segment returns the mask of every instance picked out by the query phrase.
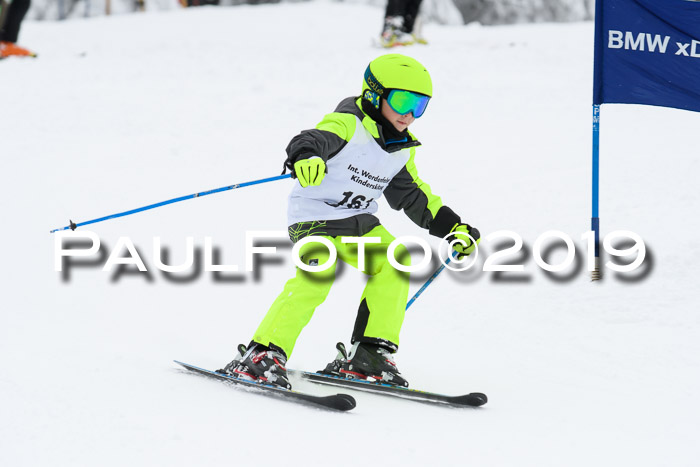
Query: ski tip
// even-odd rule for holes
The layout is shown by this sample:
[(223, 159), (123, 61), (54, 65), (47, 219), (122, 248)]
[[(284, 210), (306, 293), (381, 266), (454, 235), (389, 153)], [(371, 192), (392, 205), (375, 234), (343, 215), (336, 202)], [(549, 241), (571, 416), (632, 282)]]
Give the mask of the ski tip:
[(177, 360), (173, 360), (174, 363), (186, 369), (190, 370), (196, 368), (191, 365)]
[(471, 393), (459, 399), (464, 399), (464, 402), (468, 405), (478, 407), (483, 405), (488, 402), (488, 398), (486, 394), (480, 393)]
[(354, 409), (356, 406), (356, 401), (353, 396), (346, 394), (340, 393), (332, 396), (328, 396), (329, 399), (330, 397), (333, 401), (332, 407), (340, 411), (348, 411)]

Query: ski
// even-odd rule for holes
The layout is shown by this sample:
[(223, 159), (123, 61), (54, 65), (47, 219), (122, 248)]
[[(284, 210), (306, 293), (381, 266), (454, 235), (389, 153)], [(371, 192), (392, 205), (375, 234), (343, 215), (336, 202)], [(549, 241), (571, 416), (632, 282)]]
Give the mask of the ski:
[(175, 363), (192, 372), (208, 377), (232, 383), (257, 390), (262, 394), (272, 395), (279, 398), (339, 411), (348, 411), (356, 407), (356, 402), (354, 398), (347, 394), (338, 394), (326, 396), (318, 396), (302, 392), (291, 390), (268, 384), (248, 381), (209, 370), (175, 360)]
[(410, 43), (392, 42), (386, 43), (381, 40), (381, 38), (371, 37), (371, 43), (373, 47), (381, 49), (394, 49), (402, 47), (407, 47), (414, 44)]
[(295, 370), (287, 370), (292, 374), (296, 374), (307, 380), (317, 383), (352, 389), (377, 394), (390, 396), (428, 403), (435, 403), (449, 406), (460, 407), (478, 407), (486, 404), (488, 400), (486, 395), (482, 393), (471, 393), (463, 395), (451, 396), (395, 386), (385, 383), (343, 378), (342, 377), (318, 373)]

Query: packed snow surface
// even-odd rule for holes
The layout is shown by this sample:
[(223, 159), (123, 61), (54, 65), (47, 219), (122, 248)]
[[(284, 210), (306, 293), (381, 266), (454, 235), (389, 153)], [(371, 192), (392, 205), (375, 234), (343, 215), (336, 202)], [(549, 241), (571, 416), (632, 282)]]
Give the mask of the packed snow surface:
[[(603, 105), (601, 125), (601, 222), (604, 235), (616, 230), (632, 231), (644, 240), (648, 253), (639, 271), (618, 274), (605, 267), (604, 281), (592, 283), (586, 270), (587, 248), (581, 235), (589, 229), (593, 23), (493, 27), (425, 25), (429, 45), (400, 49), (427, 65), (436, 91), (425, 115), (410, 127), (423, 143), (416, 160), (421, 178), (483, 236), (506, 229), (523, 238), (524, 248), (498, 259), (497, 264), (524, 264), (523, 273), (482, 272), (488, 256), (513, 244), (506, 236), (482, 241), (478, 262), (469, 272), (443, 272), (407, 312), (396, 363), (414, 388), (454, 394), (482, 391), (490, 397), (484, 408), (457, 410), (356, 393), (357, 409), (343, 415), (272, 399), (182, 372), (173, 358), (216, 370), (232, 359), (237, 343), (246, 343), (293, 269), (288, 239), (268, 240), (264, 245), (277, 247), (277, 256), (266, 254), (254, 273), (245, 271), (246, 231), (286, 231), (286, 197), (294, 181), (278, 181), (194, 199), (80, 228), (100, 236), (101, 252), (57, 272), (54, 265), (55, 237), (49, 230), (189, 194), (279, 174), (289, 138), (314, 125), (344, 97), (359, 94), (366, 63), (384, 52), (371, 45), (381, 23), (382, 7), (327, 2), (190, 9), (53, 22), (25, 22), (19, 41), (40, 54), (36, 60), (9, 59), (0, 63), (0, 128), (3, 267), (0, 328), (0, 464), (8, 466), (181, 465), (295, 465), (644, 466), (693, 466), (700, 455), (700, 341), (698, 141), (700, 114), (664, 108)], [(316, 370), (333, 358), (336, 341), (349, 341), (364, 278), (348, 266), (340, 272), (330, 296), (301, 335), (288, 366)], [(155, 266), (153, 237), (160, 237), (167, 265), (186, 261), (186, 237), (193, 237), (200, 261), (205, 237), (211, 237), (219, 264), (239, 264), (241, 271), (215, 274), (198, 268), (166, 275)], [(546, 274), (533, 258), (537, 238), (552, 229), (566, 233), (576, 244), (575, 264), (561, 273)], [(394, 236), (422, 236), (436, 249), (440, 243), (382, 201), (379, 216)], [(101, 268), (109, 256), (128, 258), (119, 237), (130, 238), (148, 270)], [(329, 395), (340, 391), (294, 380), (295, 388)], [(566, 257), (561, 239), (545, 258), (554, 265)], [(411, 281), (413, 294), (439, 263), (435, 262)]]

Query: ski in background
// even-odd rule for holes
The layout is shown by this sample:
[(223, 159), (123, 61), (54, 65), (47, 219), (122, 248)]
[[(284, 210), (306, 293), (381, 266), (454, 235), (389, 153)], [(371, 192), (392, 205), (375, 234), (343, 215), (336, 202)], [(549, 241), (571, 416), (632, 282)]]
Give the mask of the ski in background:
[(214, 5), (218, 5), (220, 4), (220, 0), (179, 0), (180, 5), (183, 7), (192, 7), (199, 6)]
[(338, 411), (349, 411), (356, 407), (356, 400), (350, 395), (341, 393), (327, 396), (319, 396), (302, 392), (291, 390), (268, 384), (256, 382), (248, 381), (209, 370), (175, 360), (174, 362), (188, 370), (201, 375), (222, 381), (233, 383), (242, 387), (250, 388), (261, 394), (274, 396), (278, 398)]

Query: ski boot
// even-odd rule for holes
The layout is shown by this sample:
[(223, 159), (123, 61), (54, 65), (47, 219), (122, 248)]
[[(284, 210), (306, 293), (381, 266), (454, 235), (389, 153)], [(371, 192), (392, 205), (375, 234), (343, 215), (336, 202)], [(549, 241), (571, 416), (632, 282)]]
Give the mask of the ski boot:
[(21, 56), (36, 57), (37, 54), (15, 44), (15, 43), (7, 41), (0, 41), (0, 60), (12, 56)]
[(405, 45), (410, 45), (414, 43), (413, 36), (403, 31), (403, 26), (404, 18), (400, 16), (388, 17), (385, 20), (384, 27), (380, 37), (380, 43), (382, 47), (388, 48)]
[(418, 34), (414, 32), (414, 33), (411, 34), (412, 37), (414, 42), (419, 44), (426, 45), (428, 44), (428, 41), (423, 36)]
[(336, 344), (336, 349), (338, 350), (338, 354), (334, 360), (327, 364), (324, 370), (319, 370), (318, 373), (330, 375), (344, 378), (345, 376), (341, 371), (342, 368), (347, 367), (348, 362), (347, 357), (347, 353), (344, 345), (341, 341)]
[(379, 345), (364, 343), (355, 343), (348, 354), (343, 343), (339, 342), (336, 347), (339, 353), (335, 360), (331, 362), (319, 373), (342, 377), (349, 379), (359, 379), (366, 380), (371, 377), (375, 381), (402, 387), (408, 387), (408, 383), (401, 375), (394, 361), (393, 356), (389, 350)]
[(240, 354), (222, 369), (216, 372), (250, 381), (266, 383), (287, 389), (291, 389), (291, 385), (288, 379), (286, 368), (284, 366), (286, 363), (286, 357), (281, 350), (274, 350), (260, 344), (254, 343), (247, 348), (241, 343), (237, 349)]
[(415, 43), (426, 45), (429, 43), (425, 38), (422, 33), (422, 27), (423, 23), (422, 18), (419, 14), (414, 23), (413, 30), (411, 31), (411, 35)]
[(219, 373), (231, 376), (235, 376), (235, 370), (240, 363), (247, 350), (246, 346), (243, 344), (238, 344), (237, 349), (238, 353), (231, 362), (226, 365), (223, 369), (216, 370), (217, 373)]

